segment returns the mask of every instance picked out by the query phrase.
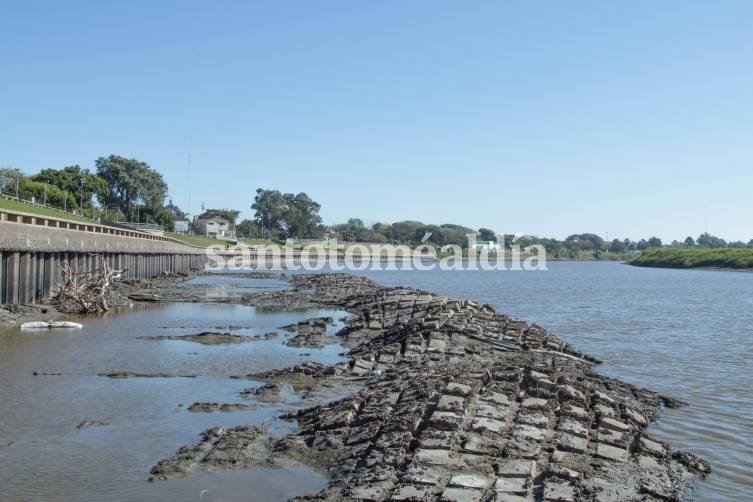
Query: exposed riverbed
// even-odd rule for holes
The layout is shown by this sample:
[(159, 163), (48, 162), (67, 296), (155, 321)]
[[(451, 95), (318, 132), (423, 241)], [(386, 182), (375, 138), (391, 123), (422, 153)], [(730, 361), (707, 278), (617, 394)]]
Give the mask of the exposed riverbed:
[[(325, 478), (308, 468), (266, 469), (208, 474), (162, 483), (148, 483), (148, 472), (157, 459), (171, 455), (179, 445), (194, 443), (202, 430), (219, 425), (229, 426), (267, 421), (275, 435), (296, 429), (292, 423), (269, 420), (282, 412), (307, 405), (301, 394), (290, 393), (280, 400), (243, 399), (239, 392), (262, 383), (227, 378), (233, 375), (272, 369), (311, 360), (329, 363), (340, 361), (341, 348), (333, 343), (316, 350), (285, 346), (280, 339), (266, 339), (262, 336), (284, 326), (312, 317), (332, 317), (335, 323), (326, 330), (331, 335), (340, 328), (337, 320), (346, 314), (326, 309), (268, 310), (231, 304), (178, 303), (153, 305), (143, 304), (104, 316), (83, 318), (84, 329), (23, 332), (10, 326), (0, 329), (0, 484), (3, 500), (34, 500), (57, 501), (86, 500), (134, 501), (197, 500), (204, 489), (216, 500), (238, 500), (252, 488), (255, 500), (280, 500), (323, 488)], [(198, 294), (211, 297), (286, 287), (278, 281), (200, 277), (194, 279)], [(184, 335), (217, 330), (252, 337), (252, 342), (212, 345), (179, 340), (141, 340), (141, 336)], [(186, 409), (196, 402), (243, 403), (253, 408), (232, 412), (194, 413)], [(115, 370), (146, 374), (190, 375), (195, 377), (109, 378), (97, 375)], [(84, 421), (96, 422), (91, 426), (77, 427)]]
[[(258, 424), (285, 411), (309, 405), (294, 392), (281, 403), (242, 399), (239, 392), (257, 383), (227, 377), (288, 366), (304, 361), (337, 362), (343, 347), (330, 343), (319, 349), (286, 346), (279, 340), (262, 338), (268, 332), (313, 317), (332, 317), (335, 323), (327, 333), (336, 331), (343, 312), (324, 309), (281, 311), (227, 304), (182, 303), (137, 307), (138, 313), (113, 313), (103, 318), (87, 319), (82, 331), (29, 334), (6, 328), (0, 335), (0, 374), (6, 383), (0, 390), (0, 485), (11, 498), (141, 500), (195, 500), (207, 488), (217, 501), (243, 499), (252, 485), (257, 492), (256, 500), (276, 500), (319, 490), (327, 484), (322, 476), (305, 467), (202, 474), (151, 484), (145, 481), (155, 460), (171, 455), (179, 445), (196, 443), (199, 431), (218, 425)], [(668, 411), (651, 430), (677, 448), (688, 449), (711, 461), (715, 472), (691, 495), (698, 500), (740, 500), (740, 494), (750, 493), (751, 459), (746, 449), (750, 439), (751, 408), (746, 346), (750, 334), (751, 286), (745, 273), (738, 279), (715, 278), (711, 272), (643, 270), (612, 263), (551, 263), (548, 272), (372, 272), (367, 274), (382, 284), (405, 285), (490, 303), (498, 310), (541, 324), (576, 347), (605, 361), (598, 371), (688, 401), (691, 407)], [(211, 300), (284, 287), (275, 279), (251, 280), (238, 277), (200, 277), (192, 280), (194, 295)], [(208, 345), (180, 340), (138, 340), (140, 336), (175, 337), (213, 330), (257, 338), (247, 343)], [(251, 403), (254, 408), (235, 412), (191, 413), (185, 409), (194, 402)], [(117, 370), (197, 377), (107, 379), (96, 375)], [(270, 421), (275, 436), (295, 430), (290, 422)], [(76, 428), (84, 420), (99, 421), (105, 425)]]

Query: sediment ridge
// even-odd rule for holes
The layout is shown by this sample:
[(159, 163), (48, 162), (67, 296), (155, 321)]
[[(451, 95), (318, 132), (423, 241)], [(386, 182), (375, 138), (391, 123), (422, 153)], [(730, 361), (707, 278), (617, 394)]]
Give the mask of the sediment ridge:
[(167, 479), (201, 471), (303, 463), (325, 473), (331, 479), (326, 489), (298, 500), (490, 501), (575, 500), (678, 500), (694, 480), (709, 474), (709, 464), (690, 453), (673, 451), (670, 446), (649, 436), (647, 429), (669, 398), (593, 372), (595, 360), (548, 333), (544, 328), (496, 313), (492, 307), (468, 300), (458, 300), (409, 288), (384, 288), (367, 279), (346, 274), (288, 276), (295, 289), (242, 297), (245, 304), (271, 307), (314, 305), (342, 308), (350, 312), (337, 336), (348, 349), (349, 362), (330, 366), (310, 363), (246, 377), (276, 384), (296, 382), (362, 382), (361, 390), (351, 396), (280, 417), (299, 422), (299, 431), (280, 438), (269, 438), (263, 426), (217, 427), (204, 432), (200, 442), (153, 466), (150, 480)]

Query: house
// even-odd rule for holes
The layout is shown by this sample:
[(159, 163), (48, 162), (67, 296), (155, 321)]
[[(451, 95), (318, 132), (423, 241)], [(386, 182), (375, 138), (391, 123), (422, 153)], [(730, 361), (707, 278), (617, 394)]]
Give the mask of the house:
[(174, 223), (175, 232), (181, 234), (187, 234), (189, 231), (189, 221), (187, 220), (176, 220)]
[(476, 241), (474, 247), (476, 251), (483, 251), (485, 250), (490, 253), (496, 253), (501, 251), (501, 246), (497, 242), (491, 241)]
[(195, 217), (192, 224), (194, 234), (206, 237), (222, 239), (225, 238), (235, 238), (235, 230), (226, 219), (212, 215), (200, 215), (202, 216)]

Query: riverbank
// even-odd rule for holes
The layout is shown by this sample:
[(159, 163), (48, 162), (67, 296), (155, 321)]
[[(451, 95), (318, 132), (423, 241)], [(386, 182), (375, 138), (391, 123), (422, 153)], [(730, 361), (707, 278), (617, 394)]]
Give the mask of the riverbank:
[(290, 276), (291, 290), (242, 296), (239, 302), (261, 308), (285, 308), (312, 305), (343, 309), (352, 313), (337, 336), (349, 350), (349, 363), (333, 365), (310, 364), (236, 377), (274, 383), (316, 386), (360, 382), (363, 389), (347, 398), (283, 416), (300, 424), (300, 432), (271, 439), (260, 425), (208, 429), (197, 446), (182, 448), (175, 456), (155, 464), (150, 479), (159, 480), (219, 469), (243, 469), (263, 465), (303, 463), (328, 474), (331, 484), (311, 500), (422, 500), (439, 496), (447, 500), (481, 500), (494, 496), (509, 500), (537, 497), (555, 500), (629, 498), (678, 498), (696, 477), (706, 475), (709, 466), (691, 454), (675, 452), (646, 433), (647, 426), (656, 419), (660, 405), (675, 405), (674, 401), (592, 372), (593, 360), (536, 326), (495, 313), (491, 307), (406, 288), (384, 288), (366, 279), (343, 274)]
[(690, 269), (705, 269), (744, 270), (753, 270), (753, 249), (725, 248), (716, 249), (694, 248), (656, 248), (644, 251), (640, 256), (629, 262), (631, 265), (647, 267)]

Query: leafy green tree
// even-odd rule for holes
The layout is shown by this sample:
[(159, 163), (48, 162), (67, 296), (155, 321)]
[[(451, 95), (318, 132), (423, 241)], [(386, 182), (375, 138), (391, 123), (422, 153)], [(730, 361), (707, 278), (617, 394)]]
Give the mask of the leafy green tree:
[(280, 231), (284, 231), (284, 221), (286, 210), (286, 203), (282, 193), (277, 190), (267, 190), (261, 188), (257, 189), (255, 198), (251, 208), (255, 210), (255, 222), (262, 228)]
[(694, 247), (696, 244), (695, 240), (690, 236), (688, 236), (684, 241), (684, 246), (689, 247)]
[(245, 219), (236, 225), (236, 235), (241, 238), (252, 239), (257, 239), (261, 237), (261, 230), (259, 226), (254, 220)]
[(316, 227), (320, 225), (322, 221), (319, 212), (321, 208), (320, 204), (314, 201), (305, 193), (302, 192), (295, 195), (291, 194), (284, 194), (284, 198), (286, 202), (285, 225), (285, 233), (287, 237), (302, 238), (310, 238), (314, 236)]
[(45, 199), (47, 205), (62, 209), (72, 210), (78, 206), (78, 201), (69, 193), (62, 191), (56, 186), (34, 181), (26, 177), (21, 177), (19, 182), (20, 190), (20, 198), (28, 200), (34, 199), (37, 203), (45, 203)]
[(310, 198), (307, 194), (302, 192), (297, 194), (287, 193), (283, 194), (276, 190), (267, 190), (259, 188), (251, 208), (255, 210), (255, 219), (257, 223), (265, 228), (276, 231), (289, 237), (304, 238), (311, 238), (322, 234), (320, 211), (321, 205)]
[(614, 253), (623, 253), (627, 251), (628, 249), (626, 246), (624, 241), (620, 241), (619, 239), (613, 239), (609, 246), (608, 251)]
[(480, 241), (487, 241), (485, 242), (491, 241), (496, 243), (497, 239), (494, 231), (487, 228), (479, 228), (477, 235), (477, 240)]
[[(77, 165), (67, 166), (60, 170), (52, 169), (44, 169), (39, 173), (31, 177), (32, 181), (48, 184), (72, 195), (75, 201), (74, 207), (81, 210), (85, 210), (93, 214), (94, 203), (96, 198), (97, 202), (101, 205), (107, 193), (107, 184), (104, 179), (92, 173), (87, 169), (82, 169)], [(84, 207), (79, 207), (82, 201)]]
[(409, 244), (413, 243), (414, 236), (418, 228), (426, 226), (422, 222), (407, 220), (393, 223), (390, 227), (390, 234), (389, 236), (390, 240), (403, 244)]
[(707, 232), (702, 234), (697, 238), (696, 242), (697, 246), (701, 247), (712, 248), (722, 248), (728, 246), (725, 240), (715, 236), (711, 235)]
[(657, 248), (662, 247), (662, 240), (655, 236), (653, 236), (648, 239), (647, 243), (647, 247), (650, 248)]
[(572, 251), (579, 252), (584, 252), (595, 253), (601, 251), (605, 251), (607, 248), (606, 244), (602, 238), (595, 234), (589, 233), (584, 233), (582, 234), (574, 234), (569, 236), (565, 241), (565, 245), (569, 247)]
[(0, 171), (0, 193), (16, 196), (16, 186), (17, 180), (18, 178), (20, 183), (20, 178), (25, 177), (21, 173), (12, 168), (2, 168)]
[[(159, 208), (164, 209), (163, 205), (167, 192), (167, 185), (161, 174), (145, 163), (137, 160), (112, 155), (108, 157), (101, 157), (96, 160), (97, 174), (106, 182), (107, 190), (104, 196), (104, 202), (107, 206), (119, 209), (122, 214), (133, 217), (134, 213), (139, 213), (139, 221), (145, 221), (142, 212), (148, 217), (164, 219), (169, 213), (160, 214)], [(145, 206), (146, 211), (142, 210), (141, 205)]]

